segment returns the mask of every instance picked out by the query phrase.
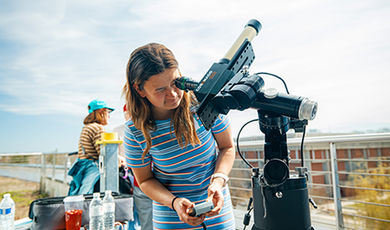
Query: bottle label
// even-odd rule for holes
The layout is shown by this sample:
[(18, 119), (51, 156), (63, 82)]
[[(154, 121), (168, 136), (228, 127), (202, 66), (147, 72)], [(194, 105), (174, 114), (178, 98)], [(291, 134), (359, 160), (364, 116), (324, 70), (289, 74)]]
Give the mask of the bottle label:
[(5, 215), (10, 214), (11, 214), (11, 210), (13, 209), (9, 208), (6, 208), (8, 209), (4, 209), (4, 213)]

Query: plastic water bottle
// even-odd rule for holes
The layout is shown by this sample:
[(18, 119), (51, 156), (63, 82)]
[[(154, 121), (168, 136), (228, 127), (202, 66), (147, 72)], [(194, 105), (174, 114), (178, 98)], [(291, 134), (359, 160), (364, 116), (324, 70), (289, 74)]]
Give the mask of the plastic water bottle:
[(89, 230), (103, 230), (103, 203), (101, 199), (100, 198), (100, 193), (93, 193), (93, 198), (91, 201), (89, 208), (89, 218), (90, 216), (89, 225)]
[(4, 230), (4, 224), (5, 224), (3, 219), (4, 217), (3, 212), (3, 210), (0, 204), (0, 230)]
[(104, 215), (104, 230), (114, 230), (115, 216), (115, 201), (112, 195), (112, 194), (111, 190), (106, 190), (105, 193), (105, 195), (103, 199)]
[(11, 197), (12, 196), (8, 193), (6, 194), (4, 194), (3, 197), (2, 201), (0, 203), (0, 210), (1, 216), (0, 214), (1, 229), (6, 230), (14, 230), (14, 224), (15, 208), (15, 204)]

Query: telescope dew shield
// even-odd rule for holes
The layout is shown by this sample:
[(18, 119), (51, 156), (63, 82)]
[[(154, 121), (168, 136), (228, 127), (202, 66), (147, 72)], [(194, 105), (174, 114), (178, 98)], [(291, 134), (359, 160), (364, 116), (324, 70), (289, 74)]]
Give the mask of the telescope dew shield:
[(318, 104), (317, 102), (307, 99), (309, 98), (304, 98), (301, 103), (299, 109), (299, 113), (298, 115), (300, 120), (304, 120), (302, 119), (308, 120), (312, 120), (315, 118), (317, 110)]
[(246, 39), (251, 42), (256, 35), (257, 35), (261, 28), (262, 27), (260, 22), (254, 19), (251, 19), (247, 24), (244, 29), (236, 40), (231, 47), (224, 56), (222, 60), (226, 60), (230, 61), (236, 53), (237, 51)]

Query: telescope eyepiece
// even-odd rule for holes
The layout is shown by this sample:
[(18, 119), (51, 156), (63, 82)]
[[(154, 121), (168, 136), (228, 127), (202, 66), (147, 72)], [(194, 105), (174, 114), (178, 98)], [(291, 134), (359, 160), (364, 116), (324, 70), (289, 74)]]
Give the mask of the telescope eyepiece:
[(189, 78), (182, 76), (181, 78), (177, 78), (175, 81), (175, 83), (176, 87), (182, 90), (186, 90), (184, 91), (191, 90), (191, 91), (195, 90), (199, 83)]

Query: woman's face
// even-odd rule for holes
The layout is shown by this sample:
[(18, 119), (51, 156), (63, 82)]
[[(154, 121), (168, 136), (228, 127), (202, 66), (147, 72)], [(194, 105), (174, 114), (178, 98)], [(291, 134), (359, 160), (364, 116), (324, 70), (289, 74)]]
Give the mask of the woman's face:
[(107, 125), (108, 123), (109, 117), (110, 119), (110, 112), (112, 111), (106, 108), (104, 108), (102, 112), (103, 112), (103, 122), (101, 123), (105, 123), (101, 125)]
[(146, 97), (153, 106), (153, 109), (152, 109), (155, 119), (168, 119), (172, 114), (173, 110), (177, 108), (179, 105), (183, 96), (183, 91), (179, 89), (175, 86), (175, 79), (180, 78), (179, 70), (176, 68), (170, 68), (172, 69), (167, 69), (163, 72), (152, 76), (145, 82), (142, 90), (138, 89), (137, 90), (140, 96), (145, 98)]

